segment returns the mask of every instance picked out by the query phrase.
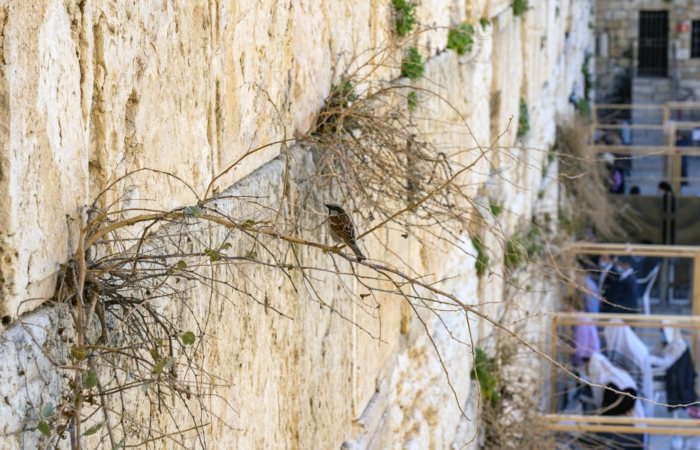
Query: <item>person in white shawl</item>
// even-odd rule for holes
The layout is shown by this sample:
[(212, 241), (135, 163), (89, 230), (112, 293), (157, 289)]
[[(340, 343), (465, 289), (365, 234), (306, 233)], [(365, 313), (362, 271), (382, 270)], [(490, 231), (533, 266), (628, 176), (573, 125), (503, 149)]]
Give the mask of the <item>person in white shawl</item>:
[[(602, 409), (605, 390), (604, 386), (612, 384), (616, 385), (621, 392), (627, 389), (633, 389), (638, 392), (637, 385), (632, 376), (622, 369), (614, 366), (609, 359), (600, 353), (595, 352), (591, 355), (587, 365), (588, 376), (591, 383), (599, 386), (591, 386), (593, 398), (598, 409)], [(640, 400), (636, 398), (634, 406), (629, 415), (635, 417), (645, 417), (645, 412)]]
[[(640, 397), (652, 400), (654, 396), (653, 387), (653, 377), (649, 350), (629, 326), (625, 325), (607, 325), (605, 329), (606, 344), (608, 359), (613, 365), (622, 369), (632, 376), (638, 388), (637, 392)], [(650, 402), (644, 402), (644, 407), (647, 417), (653, 417), (654, 405)], [(622, 323), (621, 319), (611, 319), (611, 323)]]
[[(662, 329), (663, 340), (659, 342), (651, 349), (650, 356), (650, 362), (655, 368), (664, 369), (670, 368), (683, 354), (688, 348), (688, 344), (682, 336), (680, 328), (665, 326)], [(664, 320), (662, 324), (667, 325), (671, 322)]]

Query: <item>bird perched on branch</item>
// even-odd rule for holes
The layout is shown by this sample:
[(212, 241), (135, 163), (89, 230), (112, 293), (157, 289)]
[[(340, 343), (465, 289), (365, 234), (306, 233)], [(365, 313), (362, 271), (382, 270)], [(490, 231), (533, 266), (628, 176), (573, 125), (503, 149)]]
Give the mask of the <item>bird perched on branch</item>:
[(338, 243), (342, 243), (348, 246), (355, 254), (358, 260), (368, 259), (363, 255), (356, 242), (356, 232), (354, 224), (350, 215), (340, 206), (336, 204), (325, 204), (329, 211), (329, 229), (330, 235), (334, 242)]

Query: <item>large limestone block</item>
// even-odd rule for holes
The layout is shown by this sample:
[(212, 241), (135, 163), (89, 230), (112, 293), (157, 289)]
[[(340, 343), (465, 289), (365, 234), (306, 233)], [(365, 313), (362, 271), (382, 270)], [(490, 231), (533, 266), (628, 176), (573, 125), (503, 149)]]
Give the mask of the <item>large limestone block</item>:
[(542, 90), (545, 82), (549, 77), (553, 62), (547, 57), (549, 41), (556, 41), (556, 36), (550, 35), (549, 30), (555, 26), (554, 21), (556, 13), (556, 2), (545, 0), (530, 2), (531, 8), (523, 15), (521, 29), (521, 36), (523, 55), (523, 77), (522, 96), (529, 105), (537, 101)]
[(520, 31), (521, 19), (513, 16), (512, 9), (508, 9), (493, 20), (493, 75), (491, 87), (491, 140), (495, 142), (498, 136), (502, 135), (498, 141), (498, 146), (509, 146), (514, 144), (518, 128), (522, 74), (522, 58), (521, 35)]
[(416, 8), (416, 18), (422, 27), (426, 27), (429, 31), (423, 32), (418, 36), (417, 45), (425, 55), (424, 58), (434, 56), (446, 47), (449, 28), (455, 26), (465, 18), (460, 15), (458, 10), (453, 13), (450, 8), (455, 1), (451, 0), (434, 0), (429, 3), (421, 4)]
[[(394, 449), (409, 448), (448, 448), (458, 436), (459, 425), (464, 418), (464, 411), (470, 391), (470, 371), (472, 364), (472, 343), (479, 341), (478, 322), (474, 316), (467, 317), (461, 310), (446, 311), (447, 307), (441, 307), (439, 312), (431, 312), (421, 307), (418, 312), (423, 320), (413, 317), (409, 339), (409, 347), (406, 352), (395, 355), (394, 368), (391, 384), (391, 411)], [(445, 290), (469, 304), (479, 304), (478, 283), (474, 266), (474, 249), (468, 237), (464, 236), (463, 247), (449, 252), (441, 251), (429, 252), (429, 260), (443, 262), (443, 271), (450, 281), (441, 285)], [(472, 329), (466, 324), (468, 319)]]
[(5, 65), (0, 65), (0, 212), (0, 315), (5, 323), (22, 312), (30, 310), (39, 302), (30, 300), (50, 297), (55, 283), (53, 275), (70, 252), (66, 214), (76, 218), (78, 207), (87, 200), (87, 174), (88, 132), (83, 81), (90, 76), (80, 70), (78, 56), (83, 50), (78, 34), (73, 32), (73, 22), (82, 23), (78, 8), (67, 8), (62, 1), (15, 2), (3, 8), (4, 21), (2, 53)]
[(488, 8), (489, 0), (467, 0), (464, 2), (465, 6), (465, 16), (468, 23), (478, 23), (480, 19), (484, 18), (489, 19), (492, 17), (488, 14)]
[(486, 7), (485, 16), (490, 18), (494, 18), (502, 14), (512, 6), (512, 0), (486, 0)]
[[(91, 92), (89, 122), (90, 143), (88, 159), (81, 162), (89, 167), (90, 185), (90, 201), (117, 180), (122, 179), (104, 194), (97, 206), (104, 207), (116, 202), (124, 209), (137, 207), (159, 210), (195, 203), (210, 181), (216, 162), (212, 157), (213, 145), (209, 134), (212, 70), (210, 61), (212, 51), (211, 20), (206, 2), (188, 2), (172, 3), (155, 8), (148, 4), (123, 1), (114, 5), (96, 1), (86, 3), (84, 8), (85, 20), (81, 33), (86, 33), (86, 45), (89, 51), (80, 64), (93, 74), (93, 80), (84, 88)], [(156, 169), (158, 173), (142, 169)]]

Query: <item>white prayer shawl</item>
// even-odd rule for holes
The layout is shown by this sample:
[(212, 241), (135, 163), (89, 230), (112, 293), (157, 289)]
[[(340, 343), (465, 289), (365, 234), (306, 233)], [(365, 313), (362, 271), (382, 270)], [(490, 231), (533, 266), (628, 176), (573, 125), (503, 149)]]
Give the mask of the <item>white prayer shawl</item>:
[[(622, 369), (614, 366), (609, 359), (600, 353), (595, 352), (591, 356), (588, 363), (588, 374), (591, 383), (598, 385), (604, 386), (611, 383), (615, 384), (621, 391), (628, 388), (632, 388), (638, 391), (637, 385), (631, 375)], [(604, 387), (591, 386), (595, 402), (598, 408), (602, 408), (604, 393)], [(636, 399), (631, 415), (633, 417), (645, 417), (644, 409), (640, 400)]]
[[(639, 389), (637, 391), (639, 396), (650, 400), (654, 398), (653, 391), (653, 377), (649, 350), (628, 325), (610, 325), (605, 327), (606, 348), (609, 360), (612, 364), (622, 369), (631, 375)], [(644, 402), (644, 408), (647, 416), (652, 417), (654, 405), (649, 402)], [(612, 319), (611, 322), (623, 323), (620, 319)]]
[[(663, 332), (665, 336), (667, 344), (658, 343), (651, 349), (650, 356), (650, 362), (655, 368), (666, 369), (670, 368), (685, 352), (688, 347), (687, 342), (683, 338), (680, 329), (672, 327), (663, 327)], [(668, 321), (662, 321), (663, 324), (668, 323)]]

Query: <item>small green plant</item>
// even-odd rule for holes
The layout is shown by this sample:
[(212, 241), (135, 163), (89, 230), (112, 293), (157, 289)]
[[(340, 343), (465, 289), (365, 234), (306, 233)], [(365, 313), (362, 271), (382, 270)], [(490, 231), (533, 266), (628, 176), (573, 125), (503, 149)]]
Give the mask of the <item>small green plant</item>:
[(407, 97), (408, 109), (410, 113), (413, 113), (417, 107), (418, 103), (418, 99), (416, 91), (412, 91), (408, 93)]
[[(344, 115), (343, 111), (350, 107), (351, 103), (357, 101), (359, 97), (355, 92), (355, 88), (351, 80), (341, 77), (339, 84), (332, 84), (330, 92), (325, 109), (332, 112), (319, 118), (317, 125), (317, 130), (325, 132), (336, 132), (339, 128), (347, 131), (353, 129), (357, 123), (350, 118)], [(249, 221), (245, 224), (251, 227), (255, 225), (255, 221)]]
[(584, 79), (584, 98), (589, 99), (590, 92), (594, 87), (594, 83), (592, 79), (592, 76), (590, 72), (590, 61), (591, 55), (587, 53), (584, 58), (581, 69), (582, 74)]
[(465, 54), (471, 52), (474, 41), (473, 36), (475, 32), (474, 27), (465, 23), (461, 23), (457, 28), (449, 29), (447, 48), (454, 50), (460, 56)]
[(518, 231), (508, 240), (504, 257), (504, 265), (509, 269), (517, 268), (541, 250), (541, 247), (537, 241), (537, 239), (540, 234), (539, 229), (533, 226), (528, 230), (527, 234), (523, 235)]
[(351, 102), (357, 100), (357, 96), (354, 91), (354, 87), (351, 81), (343, 78), (341, 78), (339, 85), (332, 84), (330, 97), (328, 101), (329, 105), (336, 107), (340, 107), (347, 108)]
[(476, 236), (472, 238), (472, 243), (477, 253), (477, 256), (475, 264), (476, 271), (478, 276), (483, 275), (486, 271), (490, 262), (490, 258), (487, 254), (483, 243), (479, 237)]
[(416, 22), (415, 13), (416, 4), (412, 2), (404, 0), (391, 0), (394, 7), (395, 23), (396, 30), (399, 37), (404, 37), (411, 33)]
[(498, 379), (494, 374), (495, 370), (495, 365), (494, 358), (489, 358), (484, 350), (477, 347), (476, 350), (474, 359), (475, 365), (471, 373), (471, 379), (477, 379), (481, 389), (481, 393), (484, 399), (490, 402), (497, 402), (500, 398), (498, 391), (497, 393)]
[(404, 57), (401, 68), (401, 76), (406, 77), (414, 81), (420, 79), (423, 75), (425, 67), (420, 54), (417, 48), (413, 46), (410, 46), (407, 53)]
[(561, 209), (557, 213), (558, 219), (557, 223), (560, 229), (564, 230), (566, 235), (572, 237), (576, 235), (585, 225), (585, 223), (582, 219), (575, 217), (571, 214), (567, 213), (568, 212)]
[(527, 104), (521, 96), (520, 101), (520, 111), (519, 124), (518, 128), (517, 137), (523, 137), (529, 132), (530, 128), (528, 110)]
[(556, 154), (551, 148), (548, 152), (547, 156), (547, 160), (543, 163), (542, 170), (542, 175), (544, 179), (547, 176), (549, 168), (554, 160), (556, 159)]
[(491, 21), (487, 18), (481, 18), (480, 20), (480, 24), (482, 28), (483, 31), (486, 31), (486, 28), (491, 25)]
[(501, 214), (503, 209), (501, 204), (496, 203), (492, 202), (491, 201), (489, 206), (492, 213), (495, 217), (497, 217)]
[(528, 0), (514, 0), (513, 5), (513, 12), (514, 16), (519, 17), (520, 17), (526, 12), (530, 9), (531, 9), (529, 5)]
[(576, 112), (580, 115), (584, 117), (586, 117), (590, 116), (591, 112), (591, 108), (589, 100), (585, 99), (586, 98), (582, 98), (577, 101), (576, 106)]

